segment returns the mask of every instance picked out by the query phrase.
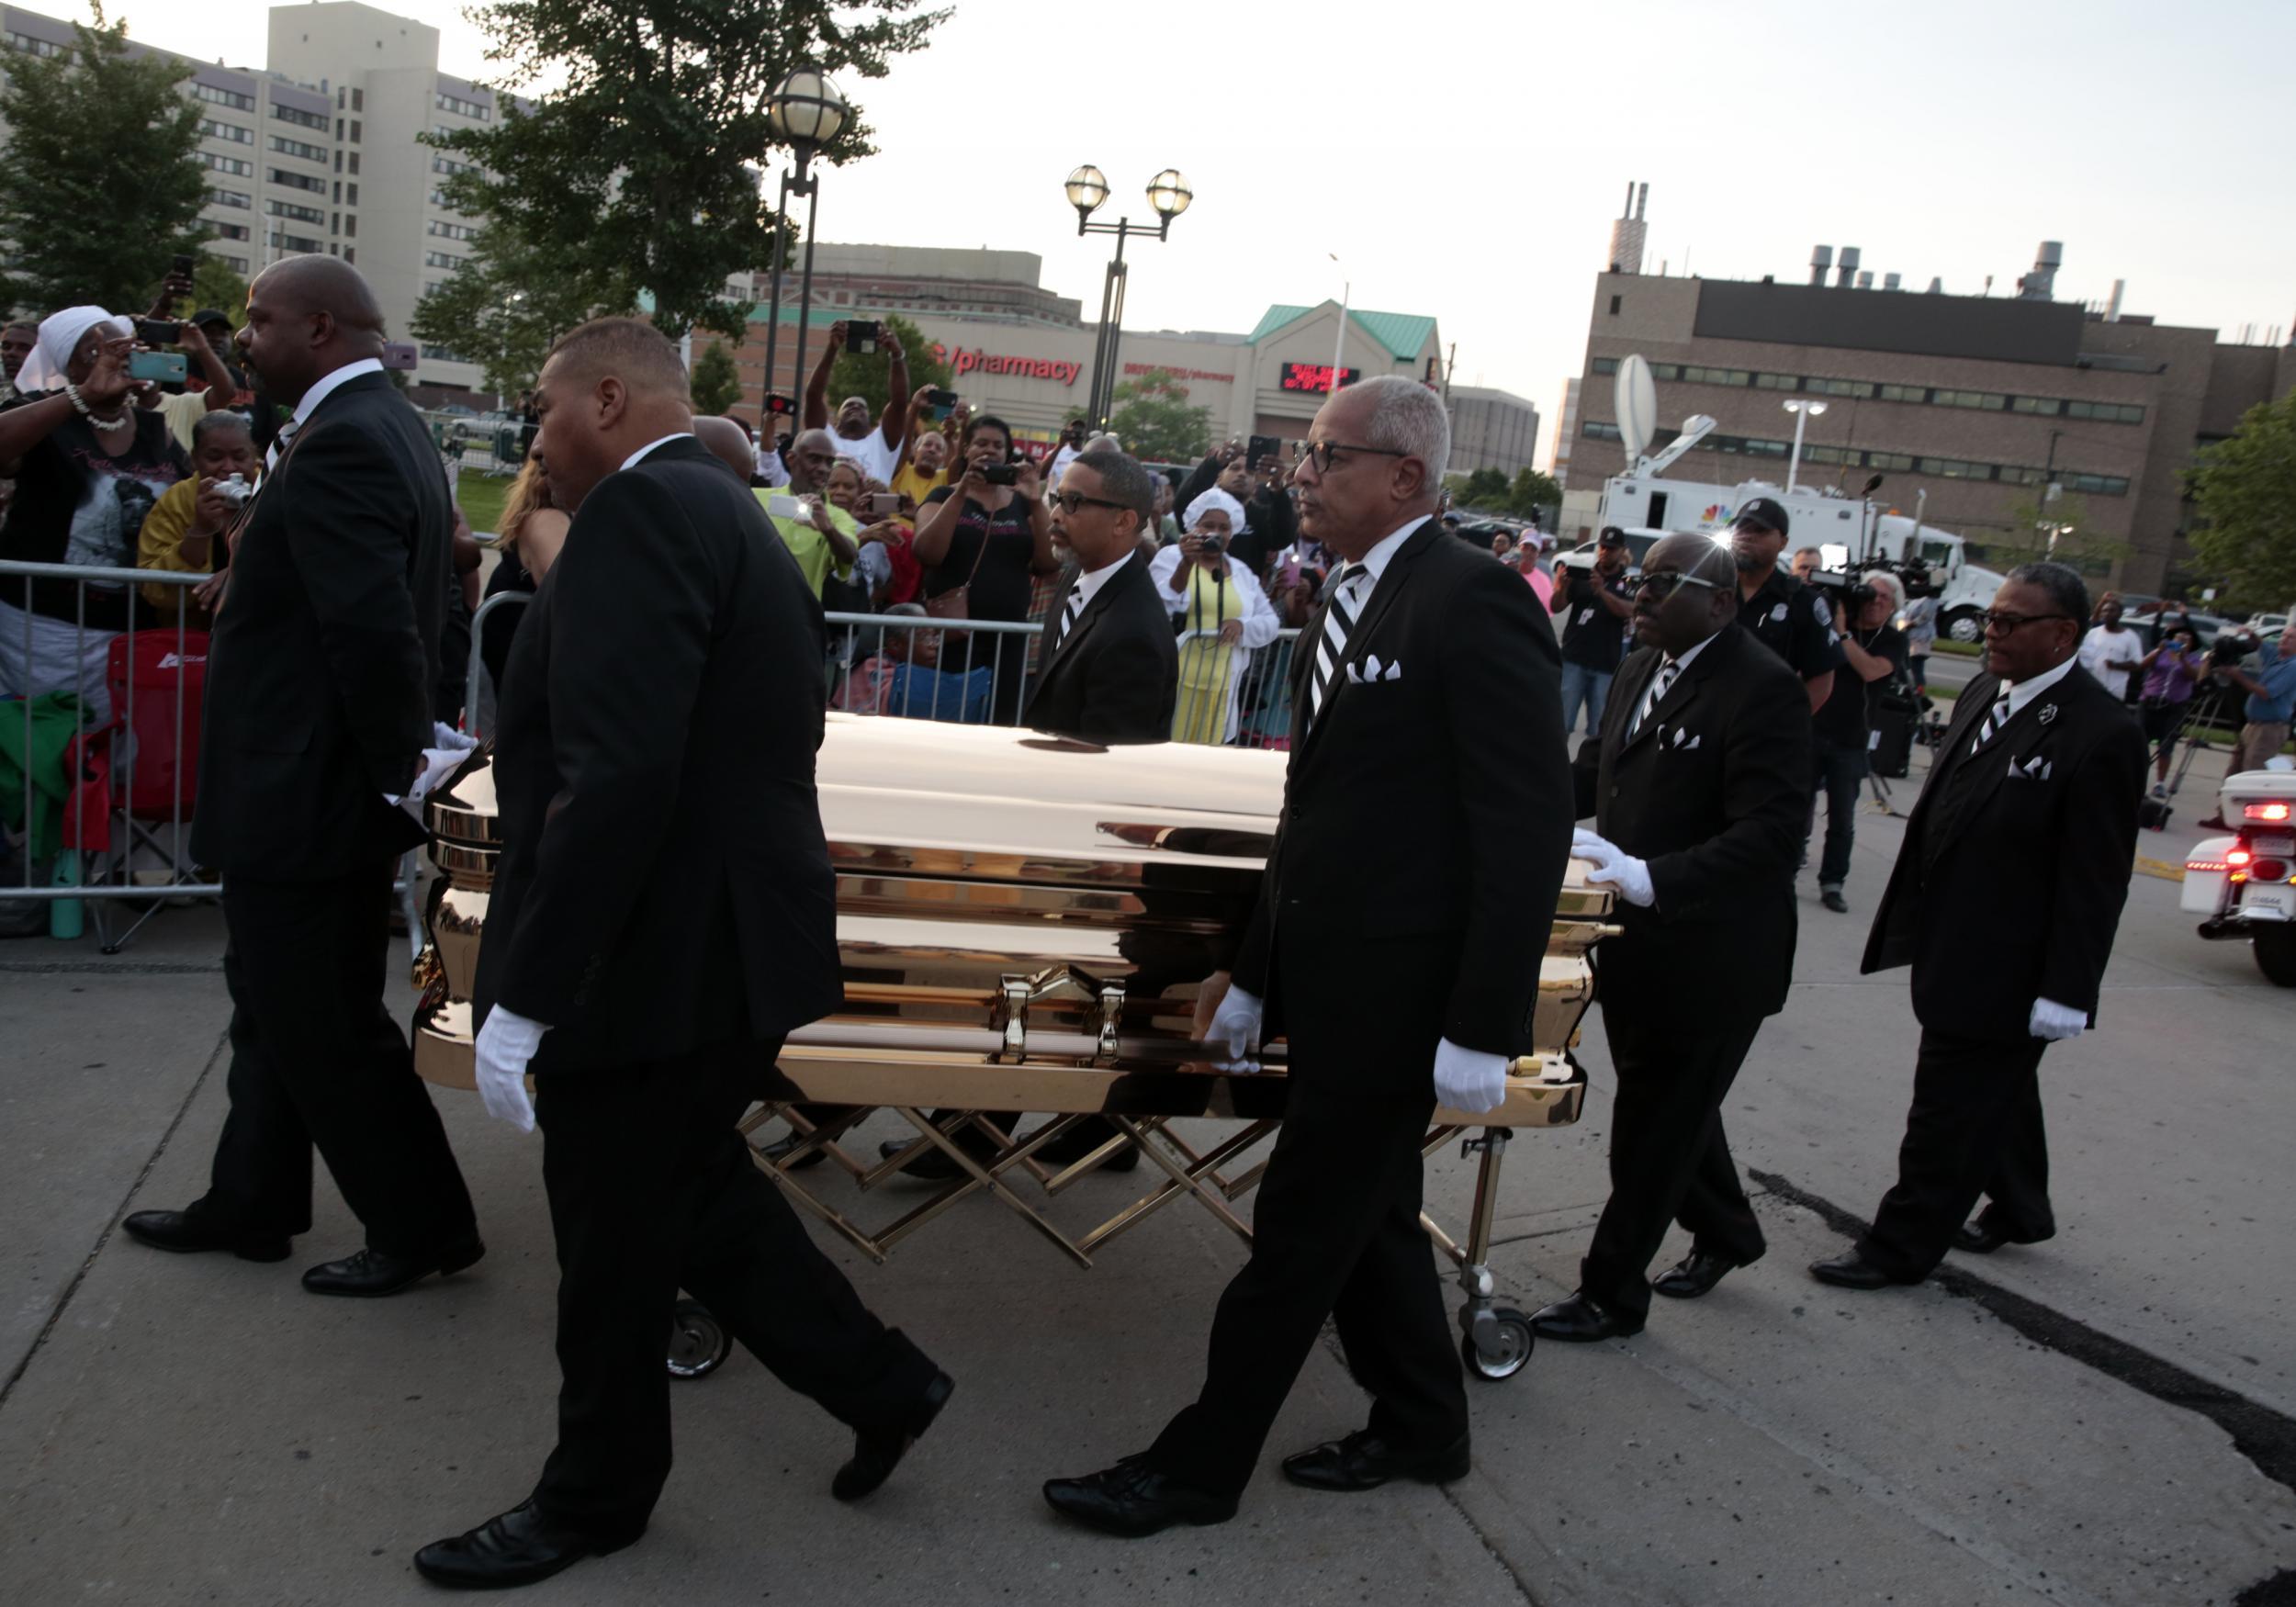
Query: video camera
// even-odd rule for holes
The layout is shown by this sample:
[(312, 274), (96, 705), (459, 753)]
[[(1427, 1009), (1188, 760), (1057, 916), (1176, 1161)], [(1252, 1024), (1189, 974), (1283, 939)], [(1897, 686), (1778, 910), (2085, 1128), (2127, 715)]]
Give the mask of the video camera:
[(1598, 549), (1592, 545), (1583, 545), (1561, 554), (1556, 559), (1556, 568), (1590, 575), (1593, 572), (1598, 559)]
[(1867, 602), (1874, 601), (1881, 593), (1865, 578), (1868, 569), (1881, 566), (1849, 567), (1840, 571), (1815, 570), (1805, 581), (1806, 585), (1824, 596), (1830, 603), (1839, 603), (1852, 620)]

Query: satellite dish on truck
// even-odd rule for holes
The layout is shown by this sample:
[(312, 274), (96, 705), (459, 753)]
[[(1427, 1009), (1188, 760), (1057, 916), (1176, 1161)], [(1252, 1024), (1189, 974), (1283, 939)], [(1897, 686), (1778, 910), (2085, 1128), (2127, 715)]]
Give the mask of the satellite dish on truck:
[(1657, 477), (1701, 441), (1716, 427), (1716, 421), (1709, 415), (1694, 414), (1684, 419), (1678, 437), (1656, 456), (1649, 461), (1645, 473), (1649, 477)]
[(1656, 410), (1655, 384), (1649, 363), (1638, 354), (1628, 355), (1620, 362), (1615, 383), (1615, 413), (1628, 467), (1639, 464), (1654, 434)]

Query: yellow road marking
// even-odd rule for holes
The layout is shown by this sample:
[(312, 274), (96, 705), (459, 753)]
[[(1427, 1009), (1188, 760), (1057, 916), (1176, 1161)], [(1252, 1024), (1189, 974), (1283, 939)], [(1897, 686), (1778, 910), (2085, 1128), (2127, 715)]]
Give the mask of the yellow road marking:
[(2183, 867), (2139, 855), (2134, 862), (2137, 872), (2179, 882), (2185, 879), (2186, 872)]

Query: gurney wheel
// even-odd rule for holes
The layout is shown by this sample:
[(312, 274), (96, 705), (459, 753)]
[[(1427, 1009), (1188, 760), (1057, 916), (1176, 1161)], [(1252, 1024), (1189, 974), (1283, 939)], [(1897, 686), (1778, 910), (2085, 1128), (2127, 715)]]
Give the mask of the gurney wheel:
[(1462, 1339), (1461, 1351), (1463, 1362), (1472, 1374), (1488, 1381), (1500, 1381), (1511, 1377), (1527, 1365), (1536, 1340), (1527, 1319), (1520, 1310), (1505, 1307), (1491, 1312), (1492, 1320), (1486, 1329), (1494, 1348), (1487, 1353), (1471, 1334)]
[(708, 1376), (723, 1363), (731, 1350), (731, 1335), (700, 1301), (683, 1298), (676, 1305), (666, 1360), (667, 1368), (672, 1378), (697, 1379)]

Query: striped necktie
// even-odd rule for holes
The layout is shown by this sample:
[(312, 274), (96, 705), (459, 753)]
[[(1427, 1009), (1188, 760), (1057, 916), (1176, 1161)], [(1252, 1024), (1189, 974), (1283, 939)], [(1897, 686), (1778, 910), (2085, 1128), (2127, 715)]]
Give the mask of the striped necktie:
[(1311, 702), (1311, 723), (1320, 715), (1329, 684), (1345, 653), (1349, 635), (1355, 625), (1364, 596), (1364, 584), (1368, 579), (1368, 569), (1361, 563), (1351, 563), (1344, 568), (1333, 591), (1313, 667)]
[(274, 469), (291, 444), (293, 437), (301, 426), (301, 419), (290, 417), (277, 431), (265, 456), (265, 472)]
[(1680, 670), (1680, 662), (1671, 658), (1664, 661), (1655, 675), (1629, 728), (1627, 736), (1630, 741), (1638, 732), (1642, 725), (1671, 686)]
[(1984, 747), (2000, 727), (2008, 722), (2010, 714), (2010, 700), (2006, 691), (1988, 712), (1970, 749), (1973, 755)]
[(1053, 641), (1052, 649), (1055, 653), (1064, 645), (1081, 611), (1084, 601), (1083, 589), (1080, 582), (1069, 592)]

